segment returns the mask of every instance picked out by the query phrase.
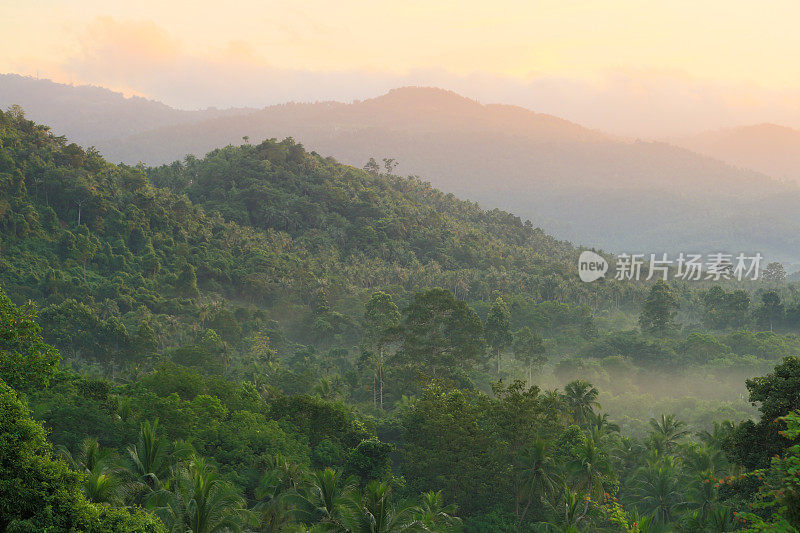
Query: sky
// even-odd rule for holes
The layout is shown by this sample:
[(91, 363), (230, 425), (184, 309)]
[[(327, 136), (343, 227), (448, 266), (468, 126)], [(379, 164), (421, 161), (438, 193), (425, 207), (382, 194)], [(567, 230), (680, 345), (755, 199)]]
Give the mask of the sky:
[(192, 1), (0, 0), (0, 70), (68, 83), (100, 85), (132, 95), (146, 96), (179, 108), (261, 106), (289, 101), (350, 100), (372, 97), (401, 85), (436, 85), (488, 103), (513, 103), (620, 135), (654, 137), (689, 134), (707, 129), (761, 122), (774, 122), (800, 128), (800, 33), (796, 29), (800, 6), (796, 1), (707, 0), (699, 1), (600, 0), (391, 1)]

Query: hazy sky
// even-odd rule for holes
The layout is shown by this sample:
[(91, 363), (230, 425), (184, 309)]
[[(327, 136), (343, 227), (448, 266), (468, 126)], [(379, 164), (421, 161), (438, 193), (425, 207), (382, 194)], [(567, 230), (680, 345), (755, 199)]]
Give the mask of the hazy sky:
[(158, 99), (178, 107), (250, 105), (259, 106), (291, 100), (353, 99), (374, 96), (396, 85), (439, 85), (486, 102), (511, 102), (620, 134), (654, 136), (679, 134), (712, 127), (769, 121), (800, 127), (800, 4), (796, 0), (755, 2), (751, 0), (653, 1), (420, 1), (189, 1), (0, 0), (0, 72), (15, 72), (75, 83), (91, 83)]

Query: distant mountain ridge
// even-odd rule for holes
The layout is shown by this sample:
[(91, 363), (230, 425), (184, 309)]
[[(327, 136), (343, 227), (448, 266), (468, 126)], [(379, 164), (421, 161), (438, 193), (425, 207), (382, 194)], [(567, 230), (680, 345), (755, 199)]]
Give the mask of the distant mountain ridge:
[(730, 163), (741, 167), (755, 170), (777, 178), (800, 183), (800, 130), (769, 123), (764, 124), (752, 125), (705, 132), (693, 137), (675, 140), (675, 143), (686, 148)]
[(13, 74), (0, 74), (0, 106), (21, 105), (30, 119), (46, 123), (57, 135), (65, 135), (73, 141), (86, 146), (99, 144), (103, 139), (116, 138), (165, 126), (197, 122), (228, 115), (242, 114), (251, 111), (247, 109), (209, 109), (197, 111), (179, 110), (157, 101), (135, 96), (129, 97), (102, 87), (83, 85), (76, 86), (57, 83), (47, 80)]
[[(212, 110), (183, 116), (160, 114), (164, 122), (153, 128), (109, 137), (98, 129), (91, 142), (111, 161), (157, 164), (183, 159), (186, 154), (202, 155), (220, 146), (241, 144), (246, 137), (255, 144), (266, 138), (292, 137), (308, 149), (360, 168), (370, 159), (394, 158), (399, 164), (394, 173), (420, 175), (438, 188), (480, 202), (483, 207), (508, 209), (561, 239), (618, 252), (761, 252), (769, 257), (800, 262), (800, 214), (788, 207), (800, 199), (799, 187), (671, 144), (620, 139), (553, 116), (514, 106), (480, 103), (444, 89), (406, 86), (375, 98), (353, 102), (289, 103), (256, 110), (233, 110), (211, 117)], [(92, 124), (81, 124), (86, 131)]]

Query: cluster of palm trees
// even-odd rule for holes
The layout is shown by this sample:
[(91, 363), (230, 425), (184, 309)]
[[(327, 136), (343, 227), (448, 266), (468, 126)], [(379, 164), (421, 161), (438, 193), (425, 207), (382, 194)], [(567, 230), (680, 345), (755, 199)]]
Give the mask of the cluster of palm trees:
[[(621, 436), (619, 426), (610, 422), (607, 415), (596, 413), (598, 391), (585, 381), (575, 381), (566, 386), (560, 399), (569, 422), (580, 428), (568, 444), (538, 439), (525, 451), (518, 465), (519, 486), (522, 493), (517, 514), (519, 530), (524, 530), (524, 521), (537, 515), (546, 517), (532, 526), (535, 530), (549, 532), (616, 531), (651, 533), (678, 531), (697, 532), (724, 532), (738, 529), (732, 510), (719, 500), (717, 480), (736, 473), (734, 466), (728, 463), (721, 449), (723, 442), (733, 429), (731, 422), (716, 423), (713, 430), (691, 435), (684, 423), (669, 414), (650, 419), (650, 433), (642, 440)], [(615, 508), (619, 510), (617, 517), (611, 517)]]
[[(683, 423), (670, 414), (650, 419), (650, 433), (643, 440), (621, 436), (619, 427), (610, 422), (607, 415), (596, 413), (598, 391), (587, 382), (575, 381), (557, 399), (568, 425), (562, 435), (536, 439), (522, 451), (515, 465), (517, 529), (552, 532), (611, 531), (654, 533), (665, 531), (718, 532), (733, 531), (737, 526), (731, 510), (719, 500), (717, 480), (737, 473), (720, 448), (733, 427), (730, 423), (716, 424), (713, 430), (692, 436)], [(97, 439), (86, 439), (73, 455), (62, 448), (62, 456), (84, 475), (84, 493), (92, 502), (113, 505), (139, 506), (150, 510), (160, 518), (168, 531), (202, 533), (234, 531), (374, 533), (433, 532), (459, 531), (463, 529), (452, 505), (447, 505), (440, 492), (427, 492), (415, 501), (398, 499), (391, 481), (362, 482), (331, 468), (315, 471), (279, 455), (273, 458), (248, 499), (187, 443), (171, 442), (159, 435), (158, 421), (141, 423), (138, 441), (127, 448), (124, 459), (98, 444)]]
[(691, 441), (683, 423), (670, 414), (650, 420), (651, 434), (641, 443), (627, 446), (622, 454), (627, 456), (626, 460), (638, 463), (638, 468), (622, 472), (628, 476), (627, 485), (631, 487), (629, 498), (637, 502), (639, 507), (651, 513), (658, 525), (665, 529), (670, 523), (687, 531), (708, 531), (717, 532), (732, 531), (737, 528), (732, 510), (719, 500), (716, 480), (737, 473), (735, 465), (729, 463), (721, 449), (723, 442), (734, 427), (730, 422), (716, 423), (713, 431), (705, 431), (696, 435), (697, 439)]
[(58, 452), (75, 469), (84, 474), (84, 492), (91, 501), (102, 504), (140, 506), (150, 510), (160, 518), (167, 531), (178, 533), (214, 533), (248, 531), (271, 532), (400, 533), (461, 531), (461, 520), (454, 516), (455, 506), (445, 504), (441, 491), (422, 494), (420, 501), (395, 501), (391, 482), (371, 481), (362, 486), (357, 480), (331, 468), (310, 472), (304, 466), (277, 455), (263, 474), (255, 493), (255, 504), (251, 506), (233, 485), (221, 477), (214, 466), (193, 451), (191, 446), (183, 442), (172, 443), (158, 435), (158, 421), (141, 423), (137, 444), (127, 447), (127, 457), (121, 460), (113, 450), (101, 447), (96, 439), (87, 438), (73, 455), (62, 446)]

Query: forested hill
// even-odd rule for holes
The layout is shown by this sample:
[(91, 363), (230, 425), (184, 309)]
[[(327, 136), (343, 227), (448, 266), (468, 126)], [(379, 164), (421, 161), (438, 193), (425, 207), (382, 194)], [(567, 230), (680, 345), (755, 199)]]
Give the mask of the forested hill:
[(370, 292), (383, 288), (403, 303), (414, 290), (437, 286), (451, 289), (460, 299), (489, 300), (494, 292), (523, 294), (535, 300), (559, 298), (577, 303), (589, 301), (591, 287), (580, 283), (574, 273), (576, 251), (512, 215), (496, 210), (487, 212), (414, 179), (368, 173), (307, 152), (290, 139), (215, 150), (205, 157), (150, 170), (109, 164), (97, 153), (69, 143), (17, 114), (0, 113), (0, 150), (2, 254), (0, 261), (0, 283), (15, 301), (32, 300), (40, 305), (49, 340), (71, 356), (109, 358), (123, 346), (133, 347), (138, 335), (155, 335), (162, 346), (179, 342), (200, 323), (235, 342), (247, 324), (276, 318), (286, 327), (303, 332), (304, 341), (331, 345), (346, 339)]

